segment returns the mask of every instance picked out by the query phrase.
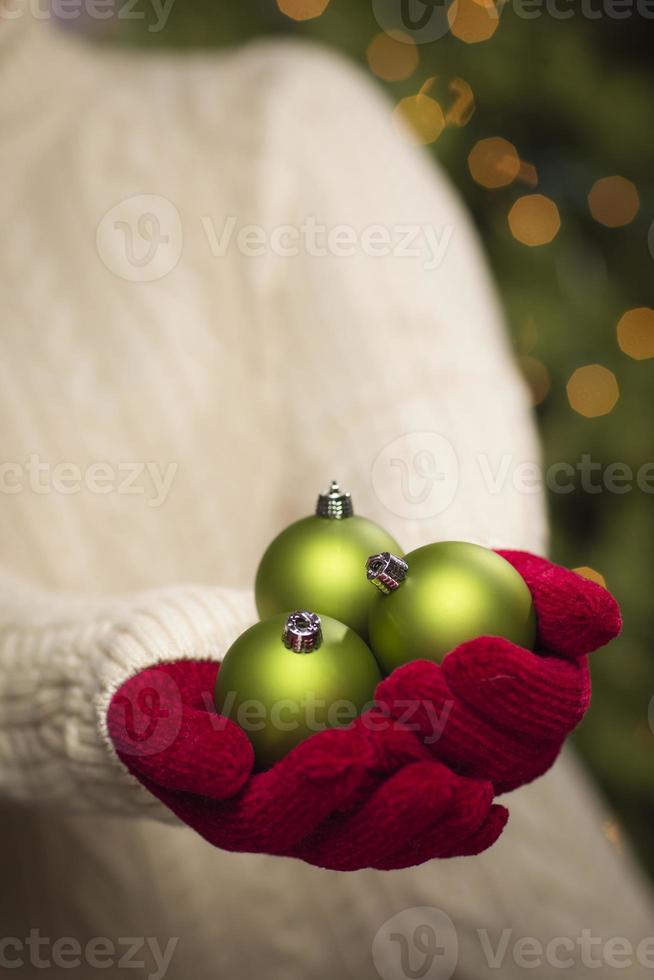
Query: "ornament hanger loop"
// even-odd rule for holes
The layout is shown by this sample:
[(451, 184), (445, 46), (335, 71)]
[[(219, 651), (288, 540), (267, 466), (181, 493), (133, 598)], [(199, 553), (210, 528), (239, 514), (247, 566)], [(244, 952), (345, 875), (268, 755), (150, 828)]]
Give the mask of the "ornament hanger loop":
[(297, 610), (289, 615), (286, 621), (282, 635), (282, 639), (286, 648), (297, 653), (308, 653), (318, 649), (322, 642), (321, 618), (315, 613), (303, 610)]
[(400, 558), (388, 552), (382, 552), (368, 558), (366, 565), (368, 580), (378, 588), (383, 594), (389, 594), (400, 586), (407, 576), (409, 565)]
[(319, 493), (316, 509), (316, 515), (321, 517), (338, 520), (347, 518), (353, 516), (353, 509), (350, 492), (341, 491), (338, 481), (332, 479), (328, 493)]

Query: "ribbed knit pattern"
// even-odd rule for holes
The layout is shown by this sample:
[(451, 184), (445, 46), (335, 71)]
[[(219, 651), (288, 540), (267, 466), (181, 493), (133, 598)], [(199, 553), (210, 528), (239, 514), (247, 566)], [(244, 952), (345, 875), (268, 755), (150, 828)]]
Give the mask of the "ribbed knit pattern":
[(0, 606), (3, 626), (2, 657), (0, 771), (3, 793), (17, 799), (59, 801), (76, 811), (92, 808), (108, 811), (154, 812), (166, 820), (166, 814), (117, 765), (110, 742), (104, 738), (104, 720), (109, 699), (126, 678), (155, 662), (162, 663), (187, 657), (219, 658), (226, 648), (256, 617), (249, 592), (191, 586), (153, 592), (113, 601), (72, 602), (31, 588), (20, 589), (15, 581), (5, 585)]

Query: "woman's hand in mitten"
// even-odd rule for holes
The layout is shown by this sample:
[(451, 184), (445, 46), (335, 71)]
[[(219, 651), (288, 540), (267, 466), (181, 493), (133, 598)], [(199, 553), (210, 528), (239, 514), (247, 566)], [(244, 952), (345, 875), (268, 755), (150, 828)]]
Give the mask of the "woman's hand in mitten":
[(432, 753), (412, 731), (383, 712), (369, 711), (348, 728), (315, 732), (267, 772), (253, 773), (253, 750), (245, 733), (229, 719), (217, 714), (212, 703), (218, 666), (217, 662), (181, 661), (144, 670), (124, 683), (114, 695), (107, 713), (107, 728), (117, 754), (129, 771), (155, 796), (210, 843), (227, 850), (258, 852), (297, 857), (320, 867), (343, 870), (407, 867), (433, 858), (476, 853), (489, 847), (500, 834), (508, 817), (504, 808), (493, 804), (493, 788), (489, 781), (458, 775)]
[[(433, 754), (459, 773), (491, 781), (499, 793), (535, 779), (553, 764), (565, 740), (582, 718), (590, 702), (590, 683), (587, 655), (612, 640), (620, 632), (621, 620), (617, 603), (607, 590), (575, 573), (524, 551), (499, 551), (523, 577), (530, 590), (537, 613), (538, 633), (535, 653), (496, 636), (479, 637), (452, 650), (439, 665), (419, 660), (396, 669), (377, 689), (377, 699), (393, 717), (400, 717), (418, 732)], [(412, 703), (412, 719), (408, 719), (407, 703)]]

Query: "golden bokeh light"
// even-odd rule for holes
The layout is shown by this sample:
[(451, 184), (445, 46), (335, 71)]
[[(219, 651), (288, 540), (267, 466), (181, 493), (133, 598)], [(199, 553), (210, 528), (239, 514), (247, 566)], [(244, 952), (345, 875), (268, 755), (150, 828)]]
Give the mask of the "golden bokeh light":
[(532, 187), (536, 187), (538, 183), (538, 173), (536, 167), (532, 164), (525, 161), (520, 161), (520, 170), (518, 176), (519, 180), (528, 186)]
[(468, 156), (468, 166), (473, 180), (485, 188), (494, 189), (507, 186), (513, 182), (520, 172), (521, 163), (515, 145), (500, 137), (489, 137), (478, 141), (473, 147)]
[(318, 17), (325, 11), (329, 4), (330, 0), (277, 0), (277, 4), (280, 11), (291, 19), (298, 21), (310, 20)]
[(589, 566), (579, 566), (581, 567), (574, 568), (573, 571), (585, 578), (594, 582), (605, 588), (606, 588), (606, 582), (604, 577), (601, 573)]
[(610, 413), (615, 406), (619, 398), (619, 389), (617, 380), (613, 372), (600, 364), (591, 364), (579, 368), (574, 371), (567, 384), (567, 393), (569, 402), (572, 408), (581, 415), (588, 418), (598, 417)]
[(399, 31), (379, 32), (369, 44), (366, 54), (369, 67), (378, 77), (388, 82), (403, 80), (409, 78), (417, 68), (419, 61), (418, 49), (414, 41), (407, 35)]
[(629, 356), (636, 360), (643, 360), (654, 357), (654, 309), (642, 307), (627, 311), (620, 319), (617, 326), (617, 338), (620, 349)]
[(460, 40), (469, 44), (479, 43), (487, 40), (493, 36), (499, 25), (499, 11), (493, 0), (454, 0), (448, 10), (447, 15), (451, 33)]
[(457, 127), (463, 127), (469, 122), (475, 110), (475, 97), (472, 89), (467, 80), (457, 77), (451, 79), (448, 85), (448, 89), (455, 97), (453, 102), (445, 114), (445, 120), (447, 125), (453, 125)]
[(403, 138), (416, 145), (425, 145), (435, 142), (441, 134), (445, 126), (445, 118), (440, 104), (422, 91), (416, 95), (405, 97), (398, 103), (393, 112), (393, 120), (399, 133)]
[(523, 244), (532, 247), (544, 245), (552, 241), (560, 229), (561, 225), (560, 215), (556, 204), (549, 198), (541, 194), (534, 194), (521, 197), (513, 204), (508, 216), (509, 227), (515, 239)]
[(598, 179), (588, 195), (588, 205), (593, 218), (599, 223), (611, 228), (621, 227), (630, 223), (636, 215), (640, 207), (640, 200), (637, 188), (630, 180), (620, 176), (612, 176)]
[(517, 358), (519, 368), (530, 390), (532, 405), (536, 406), (542, 403), (549, 392), (551, 385), (549, 371), (545, 364), (536, 358), (527, 354), (521, 355)]

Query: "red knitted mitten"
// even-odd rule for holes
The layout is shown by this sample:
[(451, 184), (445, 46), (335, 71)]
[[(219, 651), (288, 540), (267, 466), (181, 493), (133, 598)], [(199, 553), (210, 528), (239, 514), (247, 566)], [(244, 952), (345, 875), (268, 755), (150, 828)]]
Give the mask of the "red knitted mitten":
[(383, 713), (368, 712), (347, 729), (318, 731), (268, 771), (252, 775), (253, 753), (248, 737), (230, 720), (215, 713), (212, 697), (219, 664), (211, 662), (182, 661), (149, 669), (126, 681), (112, 698), (107, 716), (108, 730), (119, 757), (134, 776), (180, 818), (212, 844), (227, 850), (258, 852), (297, 857), (325, 869), (352, 870), (368, 867), (387, 869), (407, 867), (433, 858), (478, 853), (491, 845), (501, 833), (507, 818), (506, 809), (493, 804), (493, 788), (489, 782), (457, 775), (434, 756), (415, 734)]
[[(433, 754), (461, 774), (491, 780), (497, 792), (506, 792), (543, 774), (553, 764), (567, 736), (581, 720), (590, 702), (590, 683), (587, 654), (606, 644), (621, 631), (619, 606), (606, 589), (562, 567), (525, 552), (501, 550), (500, 554), (523, 576), (533, 596), (538, 622), (537, 652), (531, 652), (499, 637), (479, 637), (451, 651), (440, 665), (418, 660), (399, 668), (379, 685), (375, 696), (392, 717), (401, 717), (431, 748)], [(408, 719), (407, 701), (413, 706), (412, 718)]]
[(406, 867), (437, 857), (479, 853), (498, 838), (508, 817), (505, 808), (493, 804), (493, 795), (531, 780), (548, 769), (587, 708), (590, 695), (587, 655), (616, 636), (621, 626), (618, 606), (607, 591), (570, 571), (523, 552), (501, 552), (524, 577), (532, 593), (538, 618), (538, 649), (533, 653), (498, 637), (481, 637), (456, 648), (440, 665), (420, 660), (399, 668), (376, 688), (376, 707), (346, 729), (317, 732), (267, 772), (252, 774), (253, 754), (249, 740), (237, 726), (214, 712), (213, 694), (218, 664), (187, 660), (146, 670), (127, 681), (112, 698), (107, 717), (108, 729), (118, 755), (132, 774), (184, 821), (213, 844), (228, 850), (261, 852), (296, 857), (322, 867), (344, 870)]

